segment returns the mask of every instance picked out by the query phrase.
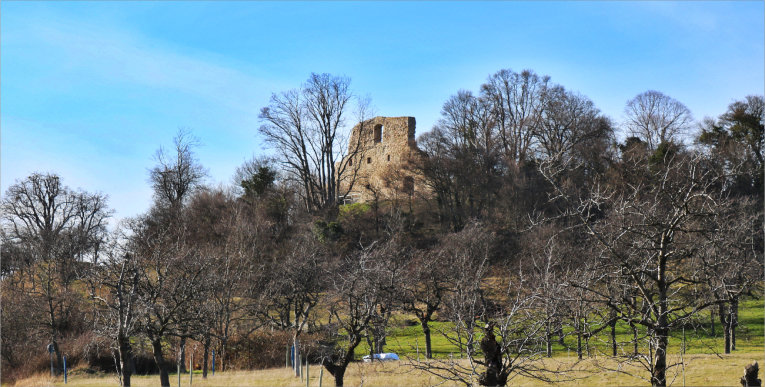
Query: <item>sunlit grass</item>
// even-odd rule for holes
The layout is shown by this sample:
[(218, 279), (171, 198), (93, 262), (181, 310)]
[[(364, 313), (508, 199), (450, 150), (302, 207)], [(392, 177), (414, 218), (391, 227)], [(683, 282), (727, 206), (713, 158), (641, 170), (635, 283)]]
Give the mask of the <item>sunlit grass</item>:
[[(762, 352), (765, 347), (765, 334), (763, 322), (765, 321), (765, 300), (745, 300), (740, 303), (739, 324), (737, 331), (737, 350), (744, 352), (754, 351)], [(419, 323), (415, 325), (412, 316), (399, 315), (392, 318), (385, 351), (398, 353), (400, 355), (416, 358), (418, 353), (423, 357), (425, 352), (425, 340)], [(724, 351), (724, 342), (722, 328), (715, 314), (715, 337), (710, 334), (709, 310), (701, 311), (701, 324), (696, 326), (695, 330), (689, 326), (685, 331), (686, 345), (686, 354), (712, 354)], [(447, 332), (454, 326), (450, 323), (442, 322), (430, 322), (433, 354), (437, 358), (460, 357), (459, 348), (448, 341), (441, 332)], [(576, 336), (571, 334), (571, 327), (563, 330), (567, 335), (564, 340), (564, 345), (559, 344), (556, 337), (552, 347), (554, 356), (573, 356), (576, 352)], [(610, 328), (606, 328), (590, 340), (591, 355), (611, 353)], [(632, 330), (627, 324), (618, 323), (616, 331), (620, 351), (628, 352), (632, 351)], [(669, 351), (679, 353), (683, 346), (683, 329), (676, 329), (670, 332)], [(363, 341), (356, 353), (358, 358), (369, 353), (367, 343)], [(639, 337), (644, 337), (646, 333), (645, 328), (638, 327)], [(647, 348), (647, 341), (641, 340), (639, 344), (642, 351)]]
[[(688, 355), (684, 357), (685, 367), (677, 366), (672, 368), (668, 375), (668, 382), (675, 386), (737, 386), (739, 378), (743, 375), (745, 366), (753, 361), (765, 362), (765, 356), (760, 353), (738, 353), (720, 356), (704, 354)], [(597, 357), (578, 362), (575, 357), (559, 357), (544, 360), (550, 367), (559, 367), (570, 371), (554, 376), (561, 381), (554, 385), (567, 386), (611, 385), (615, 386), (650, 385), (647, 381), (637, 376), (648, 377), (647, 371), (635, 365), (625, 365), (621, 368), (624, 372), (607, 371), (603, 368), (616, 368), (617, 364), (609, 358)], [(404, 361), (380, 363), (354, 363), (350, 365), (345, 378), (345, 386), (428, 386), (438, 384), (441, 380), (433, 375), (414, 369)], [(201, 374), (195, 373), (192, 386), (306, 386), (305, 381), (294, 377), (291, 369), (277, 368), (257, 371), (236, 371), (220, 373), (203, 380)], [(95, 377), (82, 375), (71, 377), (67, 386), (76, 387), (117, 386), (118, 382), (115, 376), (107, 376)], [(54, 380), (40, 376), (19, 382), (18, 386), (44, 386), (49, 385), (64, 386), (62, 378)], [(158, 385), (158, 375), (132, 377), (132, 384), (137, 387)], [(319, 386), (320, 367), (311, 365), (309, 372), (309, 386)], [(543, 382), (523, 377), (517, 377), (511, 381), (511, 385), (550, 385)], [(323, 375), (322, 386), (333, 386), (333, 378), (325, 371)], [(188, 386), (190, 381), (187, 373), (181, 377), (181, 386)], [(171, 385), (176, 386), (178, 380), (176, 375), (170, 375)], [(679, 356), (674, 353), (670, 360), (677, 363)]]
[[(708, 311), (703, 312), (707, 316), (705, 330), (686, 330), (685, 373), (682, 366), (673, 367), (668, 377), (676, 385), (724, 385), (737, 386), (745, 365), (757, 360), (765, 366), (765, 331), (763, 325), (765, 317), (765, 302), (761, 300), (746, 300), (741, 303), (737, 336), (737, 350), (731, 355), (722, 355), (723, 341), (721, 326), (716, 322), (716, 338), (709, 335)], [(403, 361), (370, 364), (354, 363), (350, 365), (345, 380), (347, 385), (384, 386), (395, 385), (422, 386), (435, 385), (441, 381), (437, 377), (414, 369), (407, 364), (407, 359), (415, 360), (419, 358), (424, 361), (425, 346), (421, 326), (413, 322), (411, 316), (399, 315), (393, 317), (385, 351), (400, 353)], [(554, 343), (554, 358), (541, 360), (571, 370), (563, 375), (558, 385), (647, 385), (650, 383), (634, 375), (648, 376), (647, 371), (635, 365), (625, 365), (622, 369), (632, 375), (604, 370), (604, 368), (617, 368), (617, 363), (601, 354), (610, 350), (608, 331), (604, 330), (598, 338), (591, 339), (593, 357), (578, 363), (573, 350), (576, 338), (572, 336), (566, 338), (566, 347)], [(258, 371), (230, 371), (203, 379), (198, 371), (193, 378), (193, 386), (305, 386), (305, 382), (295, 378), (289, 369), (278, 368)], [(460, 357), (458, 348), (447, 341), (439, 331), (447, 331), (453, 326), (446, 322), (431, 322), (433, 352), (437, 358)], [(116, 374), (93, 376), (75, 371), (66, 386), (119, 386)], [(18, 382), (15, 386), (36, 386), (63, 385), (63, 378), (52, 379), (45, 374), (38, 374)], [(672, 331), (670, 342), (671, 363), (679, 363), (682, 344), (682, 330)], [(625, 342), (623, 350), (630, 351), (632, 334), (628, 326), (621, 324), (617, 326), (617, 340)], [(133, 386), (153, 386), (159, 383), (159, 375), (133, 376)], [(310, 366), (310, 386), (319, 386), (320, 366)], [(510, 383), (520, 385), (543, 385), (544, 383), (520, 377)], [(322, 386), (333, 386), (332, 377), (324, 370)], [(359, 358), (368, 353), (365, 342), (355, 351)], [(189, 374), (181, 376), (181, 385), (189, 386)], [(170, 379), (173, 386), (178, 384), (177, 374), (171, 374)]]

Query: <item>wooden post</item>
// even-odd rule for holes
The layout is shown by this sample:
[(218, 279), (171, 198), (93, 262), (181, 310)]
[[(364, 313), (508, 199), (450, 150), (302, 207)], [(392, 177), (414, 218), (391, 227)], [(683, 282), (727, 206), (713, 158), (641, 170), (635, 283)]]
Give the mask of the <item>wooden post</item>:
[(178, 383), (178, 387), (181, 387), (181, 376), (180, 367), (180, 363), (178, 363), (177, 366)]
[(322, 365), (320, 369), (319, 382), (319, 387), (322, 387), (323, 371), (324, 367)]
[(67, 384), (67, 369), (66, 356), (64, 356), (63, 358), (63, 362), (64, 380), (65, 384)]
[(214, 377), (215, 371), (215, 351), (213, 348), (212, 353), (212, 374)]

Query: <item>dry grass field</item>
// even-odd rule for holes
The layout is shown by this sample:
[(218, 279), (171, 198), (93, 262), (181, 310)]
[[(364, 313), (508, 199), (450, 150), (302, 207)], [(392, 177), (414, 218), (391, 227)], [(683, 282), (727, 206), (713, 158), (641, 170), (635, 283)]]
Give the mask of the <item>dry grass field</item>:
[[(685, 356), (685, 373), (681, 367), (673, 367), (670, 378), (673, 386), (738, 386), (746, 364), (757, 361), (761, 364), (765, 363), (765, 353), (737, 353), (730, 355), (720, 355), (698, 354)], [(439, 378), (414, 369), (402, 361), (370, 364), (360, 363), (353, 363), (346, 374), (345, 382), (346, 386), (425, 386), (436, 385), (442, 382)], [(622, 386), (649, 385), (648, 381), (623, 373), (603, 370), (603, 366), (611, 368), (617, 364), (603, 358), (594, 358), (577, 363), (575, 358), (561, 357), (546, 361), (551, 365), (573, 370), (562, 375), (556, 386)], [(291, 376), (290, 370), (283, 368), (255, 371), (238, 371), (222, 373), (203, 379), (200, 374), (194, 374), (193, 386), (306, 386), (305, 382)], [(77, 387), (118, 386), (118, 380), (113, 375), (96, 377), (84, 375), (75, 375), (70, 377), (66, 386)], [(54, 380), (42, 375), (20, 381), (14, 386), (64, 386), (63, 379), (59, 378)], [(133, 386), (156, 386), (159, 380), (157, 375), (133, 377)], [(530, 386), (535, 385), (551, 385), (539, 381), (521, 377), (511, 380), (510, 385)], [(319, 386), (320, 370), (318, 366), (310, 367), (309, 386)], [(621, 369), (626, 372), (646, 376), (646, 371), (634, 366), (627, 366)], [(324, 372), (321, 386), (333, 386), (333, 381), (330, 375)], [(181, 380), (181, 386), (189, 386), (189, 375), (183, 374)], [(171, 384), (176, 385), (178, 381), (177, 375), (171, 375)], [(443, 385), (455, 385), (455, 383), (446, 383)]]

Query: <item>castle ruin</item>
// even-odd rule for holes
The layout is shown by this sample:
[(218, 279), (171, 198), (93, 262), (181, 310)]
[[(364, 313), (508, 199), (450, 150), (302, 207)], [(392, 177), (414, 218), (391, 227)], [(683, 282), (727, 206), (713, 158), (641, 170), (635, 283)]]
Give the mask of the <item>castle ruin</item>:
[(366, 202), (378, 199), (389, 199), (410, 197), (423, 189), (422, 181), (413, 168), (424, 157), (422, 151), (417, 147), (415, 139), (415, 117), (382, 117), (378, 116), (360, 123), (353, 128), (349, 139), (348, 154), (341, 162), (346, 164), (344, 176), (341, 182), (341, 187), (344, 192), (353, 181), (350, 191), (343, 199), (343, 203)]

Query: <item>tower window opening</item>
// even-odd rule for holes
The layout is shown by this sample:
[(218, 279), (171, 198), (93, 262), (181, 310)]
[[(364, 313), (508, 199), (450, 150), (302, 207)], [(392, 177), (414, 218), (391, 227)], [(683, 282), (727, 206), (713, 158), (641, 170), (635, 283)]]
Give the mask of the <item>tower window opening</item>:
[(372, 160), (371, 161), (371, 157), (367, 157), (367, 163), (370, 164), (371, 164)]
[(380, 124), (374, 126), (374, 143), (378, 143), (382, 142), (384, 126)]
[(353, 160), (351, 159), (349, 159), (349, 164), (348, 162), (349, 166), (351, 166), (353, 165)]
[(387, 161), (390, 161), (390, 155), (387, 155)]

